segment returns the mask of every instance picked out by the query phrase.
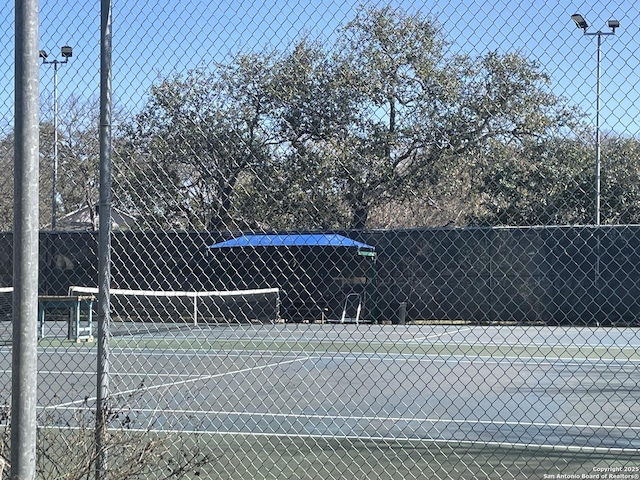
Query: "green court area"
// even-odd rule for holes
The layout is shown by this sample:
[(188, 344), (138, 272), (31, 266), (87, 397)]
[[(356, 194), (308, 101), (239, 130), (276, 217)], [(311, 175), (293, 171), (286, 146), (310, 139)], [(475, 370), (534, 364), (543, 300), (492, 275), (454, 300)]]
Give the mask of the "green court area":
[[(240, 435), (224, 435), (201, 433), (161, 433), (120, 430), (111, 434), (110, 471), (125, 479), (127, 474), (140, 479), (158, 479), (173, 471), (188, 479), (221, 478), (232, 480), (254, 480), (268, 478), (287, 478), (322, 480), (329, 478), (352, 478), (392, 480), (413, 478), (503, 479), (622, 478), (636, 478), (638, 464), (637, 455), (583, 452), (578, 449), (533, 449), (459, 442), (395, 441), (375, 439)], [(47, 478), (73, 474), (78, 478), (91, 474), (93, 466), (91, 462), (92, 431), (74, 431), (53, 428), (41, 433), (38, 448), (40, 452), (38, 463), (39, 471)], [(83, 463), (74, 455), (56, 455), (56, 451), (64, 452), (70, 445), (75, 452), (85, 454)], [(632, 477), (614, 477), (626, 473)], [(147, 455), (141, 460), (141, 452)]]
[(322, 352), (327, 354), (336, 353), (380, 354), (397, 355), (425, 355), (438, 357), (449, 356), (510, 357), (535, 357), (549, 359), (559, 358), (578, 360), (640, 360), (640, 353), (636, 347), (614, 346), (603, 347), (586, 345), (582, 346), (574, 346), (506, 345), (461, 344), (433, 344), (428, 342), (412, 343), (400, 345), (377, 340), (359, 342), (347, 341), (343, 342), (314, 340), (279, 340), (275, 339), (249, 340), (236, 339), (238, 340), (176, 339), (133, 339), (115, 338), (111, 345), (115, 347), (124, 348), (163, 349), (176, 350), (195, 349), (229, 351), (253, 351), (313, 353)]
[[(202, 463), (185, 473), (185, 478), (377, 478), (515, 478), (519, 479), (610, 478), (608, 474), (636, 468), (640, 447), (640, 422), (638, 418), (640, 337), (637, 329), (522, 326), (309, 324), (215, 325), (161, 325), (144, 329), (114, 322), (109, 345), (110, 431), (117, 445), (112, 461), (124, 461), (131, 452), (126, 446), (152, 445), (166, 461), (181, 459), (176, 451), (197, 453)], [(38, 420), (42, 439), (49, 438), (53, 445), (81, 433), (92, 443), (92, 416), (96, 406), (96, 342), (74, 342), (53, 333), (39, 341)], [(8, 385), (10, 372), (5, 355), (1, 381)], [(145, 473), (137, 478), (155, 478), (155, 473)]]
[[(110, 345), (115, 348), (182, 350), (321, 353), (393, 355), (505, 357), (547, 359), (640, 361), (639, 334), (637, 329), (528, 326), (413, 325), (409, 326), (373, 325), (211, 325), (190, 326), (186, 324), (162, 326), (153, 331), (137, 327), (129, 330), (127, 324), (120, 324), (115, 329), (118, 333), (110, 338)], [(48, 346), (73, 344), (58, 336), (41, 340), (39, 345)], [(91, 348), (92, 342), (74, 342), (80, 346)]]

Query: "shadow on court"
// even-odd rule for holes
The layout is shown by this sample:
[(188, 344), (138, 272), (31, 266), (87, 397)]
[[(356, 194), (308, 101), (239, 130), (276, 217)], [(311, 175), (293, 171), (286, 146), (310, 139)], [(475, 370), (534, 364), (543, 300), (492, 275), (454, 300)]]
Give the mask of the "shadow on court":
[(211, 463), (201, 475), (205, 478), (251, 479), (264, 477), (264, 472), (271, 472), (281, 478), (312, 479), (342, 478), (386, 480), (435, 478), (442, 479), (512, 479), (609, 478), (609, 473), (618, 474), (626, 467), (632, 470), (638, 467), (637, 457), (629, 455), (583, 453), (565, 450), (509, 448), (463, 444), (345, 439), (233, 436), (204, 435), (193, 439), (195, 443), (203, 443), (213, 451), (214, 457), (224, 459), (221, 463)]

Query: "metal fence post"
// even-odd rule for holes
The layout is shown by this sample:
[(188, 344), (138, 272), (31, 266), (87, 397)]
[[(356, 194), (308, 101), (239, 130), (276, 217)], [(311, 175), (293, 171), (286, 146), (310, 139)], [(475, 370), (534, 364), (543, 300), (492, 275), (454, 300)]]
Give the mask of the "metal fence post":
[(16, 39), (15, 44), (15, 91), (14, 194), (14, 253), (13, 272), (14, 286), (13, 309), (14, 315), (12, 367), (11, 446), (11, 479), (35, 479), (36, 459), (37, 350), (38, 274), (38, 216), (39, 212), (38, 195), (39, 126), (38, 77), (38, 0), (26, 0), (15, 4)]
[(101, 67), (100, 90), (100, 180), (99, 203), (99, 238), (98, 307), (99, 311), (98, 338), (96, 421), (96, 462), (95, 479), (100, 480), (107, 476), (108, 446), (106, 442), (109, 389), (109, 367), (110, 281), (110, 241), (111, 219), (111, 48), (111, 0), (101, 0)]

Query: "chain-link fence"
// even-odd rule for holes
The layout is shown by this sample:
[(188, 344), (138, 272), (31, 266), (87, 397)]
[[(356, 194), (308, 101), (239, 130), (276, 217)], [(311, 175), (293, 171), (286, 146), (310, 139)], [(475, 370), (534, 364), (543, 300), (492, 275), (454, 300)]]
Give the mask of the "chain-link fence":
[[(391, 2), (113, 2), (113, 165), (110, 316), (107, 323), (109, 395), (100, 406), (97, 385), (100, 26), (100, 5), (59, 0), (40, 5), (40, 197), (37, 469), (41, 478), (86, 479), (106, 457), (103, 478), (336, 478), (640, 479), (640, 161), (638, 65), (640, 10), (633, 2), (618, 0), (602, 5), (507, 1)], [(8, 474), (11, 386), (13, 251), (13, 9), (6, 5), (1, 11), (0, 158), (0, 338), (0, 477)], [(106, 413), (105, 455), (96, 449), (96, 410)]]

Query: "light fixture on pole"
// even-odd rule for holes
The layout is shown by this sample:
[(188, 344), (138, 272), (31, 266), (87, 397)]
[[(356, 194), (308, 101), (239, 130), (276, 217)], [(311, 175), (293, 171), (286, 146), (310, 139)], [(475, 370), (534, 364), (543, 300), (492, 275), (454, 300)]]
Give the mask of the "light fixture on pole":
[(588, 24), (582, 15), (576, 13), (571, 16), (577, 27), (583, 30), (584, 36), (597, 36), (597, 42), (596, 99), (596, 148), (595, 171), (595, 225), (600, 226), (600, 210), (601, 188), (600, 189), (601, 179), (600, 171), (601, 169), (601, 160), (600, 115), (600, 75), (601, 53), (601, 41), (602, 36), (615, 35), (615, 30), (621, 26), (618, 20), (609, 20), (607, 24), (611, 31), (607, 32), (598, 31), (596, 32), (587, 32)]
[(54, 110), (53, 115), (53, 128), (54, 132), (53, 151), (52, 186), (52, 203), (51, 226), (52, 231), (56, 229), (56, 216), (57, 194), (57, 181), (58, 159), (58, 118), (57, 85), (57, 76), (58, 66), (67, 63), (72, 56), (72, 47), (64, 45), (61, 49), (61, 55), (65, 60), (47, 60), (48, 56), (46, 51), (40, 49), (39, 56), (42, 60), (43, 65), (48, 64), (53, 65), (54, 69), (53, 90), (53, 106)]

